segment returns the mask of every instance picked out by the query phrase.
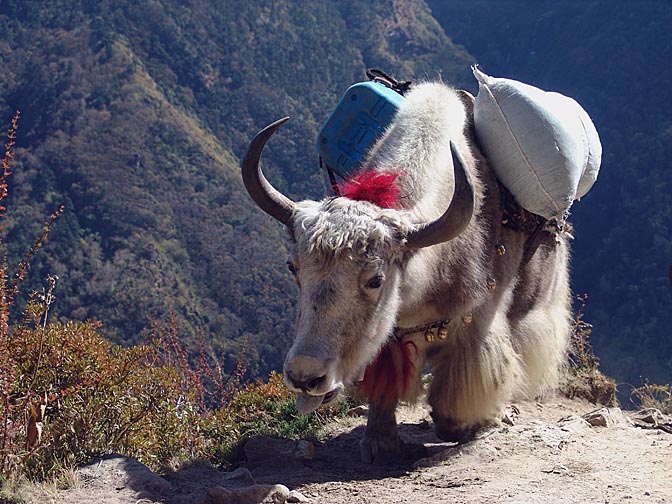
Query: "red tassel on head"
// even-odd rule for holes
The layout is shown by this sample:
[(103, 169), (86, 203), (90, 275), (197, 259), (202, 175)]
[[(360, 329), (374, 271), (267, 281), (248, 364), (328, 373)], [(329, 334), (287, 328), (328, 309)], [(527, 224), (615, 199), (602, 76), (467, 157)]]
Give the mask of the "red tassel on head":
[(405, 399), (415, 372), (415, 367), (411, 351), (417, 352), (417, 345), (411, 341), (401, 342), (395, 339), (389, 341), (374, 360), (366, 369), (363, 380), (357, 386), (357, 396), (370, 402), (374, 402), (389, 406), (395, 405), (398, 400)]
[(399, 175), (398, 173), (386, 174), (380, 173), (373, 171), (366, 171), (355, 176), (344, 183), (337, 185), (341, 196), (358, 201), (368, 201), (382, 208), (394, 208), (398, 206), (399, 202), (399, 189), (395, 182)]

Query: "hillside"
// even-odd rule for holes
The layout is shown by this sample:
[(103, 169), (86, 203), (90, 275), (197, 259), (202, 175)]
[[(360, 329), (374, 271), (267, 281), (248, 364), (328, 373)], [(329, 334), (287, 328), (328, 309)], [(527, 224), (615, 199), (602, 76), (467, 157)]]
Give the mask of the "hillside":
[(187, 6), (173, 0), (113, 1), (66, 1), (45, 6), (43, 2), (18, 0), (0, 3), (2, 74), (0, 78), (0, 115), (8, 123), (16, 108), (22, 112), (5, 232), (10, 264), (16, 264), (47, 216), (63, 203), (66, 211), (54, 227), (49, 244), (32, 264), (29, 286), (40, 291), (47, 274), (59, 275), (54, 314), (63, 319), (101, 319), (104, 332), (112, 341), (133, 344), (155, 323), (166, 325), (174, 312), (183, 338), (197, 347), (201, 338), (233, 362), (246, 348), (253, 374), (279, 367), (291, 336), (294, 285), (286, 273), (283, 230), (253, 207), (240, 182), (238, 162), (255, 131), (283, 114), (294, 117), (264, 158), (275, 184), (299, 198), (324, 194), (324, 175), (318, 171), (313, 144), (315, 133), (344, 88), (374, 65), (408, 76), (445, 72), (450, 78), (466, 79), (468, 56), (447, 39), (423, 2), (270, 2), (196, 1)]
[(348, 84), (363, 79), (366, 67), (380, 67), (401, 78), (442, 78), (458, 86), (476, 91), (468, 65), (477, 60), (489, 74), (514, 78), (573, 96), (591, 113), (602, 137), (605, 154), (600, 179), (591, 193), (572, 209), (577, 230), (573, 268), (574, 291), (589, 294), (586, 318), (595, 325), (592, 341), (607, 373), (638, 386), (642, 375), (663, 383), (672, 378), (672, 287), (667, 273), (672, 257), (672, 178), (668, 177), (671, 143), (668, 28), (672, 12), (662, 2), (648, 1), (635, 10), (629, 3), (594, 0), (580, 4), (537, 2), (355, 0), (277, 1), (63, 0), (46, 4), (35, 0), (0, 1), (0, 121), (7, 124), (17, 108), (22, 112), (4, 232), (9, 264), (16, 265), (50, 213), (63, 204), (66, 209), (53, 228), (49, 243), (33, 261), (24, 292), (42, 289), (48, 273), (59, 277), (52, 314), (62, 320), (101, 319), (105, 336), (116, 343), (135, 344), (156, 324), (166, 327), (173, 312), (181, 335), (196, 351), (203, 344), (222, 354), (228, 370), (244, 353), (254, 376), (279, 367), (290, 342), (294, 315), (294, 285), (285, 267), (284, 230), (252, 205), (241, 185), (238, 165), (250, 138), (264, 125), (287, 114), (293, 117), (264, 153), (265, 170), (276, 186), (296, 198), (318, 197), (325, 193), (325, 178), (317, 166), (314, 142), (316, 132)]

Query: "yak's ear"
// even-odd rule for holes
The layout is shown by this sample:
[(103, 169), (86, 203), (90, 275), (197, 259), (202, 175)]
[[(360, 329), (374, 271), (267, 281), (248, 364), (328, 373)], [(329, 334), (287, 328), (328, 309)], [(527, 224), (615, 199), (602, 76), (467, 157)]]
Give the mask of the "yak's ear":
[(294, 226), (292, 225), (285, 226), (285, 227), (287, 235), (286, 236), (290, 243), (295, 244), (297, 243), (297, 241), (294, 230)]
[(472, 94), (465, 90), (457, 90), (457, 94), (460, 99), (464, 105), (467, 116), (469, 121), (473, 123), (473, 112), (474, 108), (475, 98)]

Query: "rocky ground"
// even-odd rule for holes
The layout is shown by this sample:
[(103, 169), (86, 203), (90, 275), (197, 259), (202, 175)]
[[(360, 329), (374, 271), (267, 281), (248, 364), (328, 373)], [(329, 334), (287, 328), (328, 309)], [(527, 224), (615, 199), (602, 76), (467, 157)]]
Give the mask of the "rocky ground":
[(474, 441), (464, 444), (443, 443), (434, 436), (427, 409), (424, 405), (400, 409), (401, 436), (407, 446), (406, 455), (390, 466), (369, 466), (360, 462), (358, 444), (363, 434), (365, 419), (360, 417), (334, 423), (326, 441), (319, 443), (254, 438), (246, 445), (246, 465), (232, 472), (223, 472), (204, 466), (193, 466), (160, 477), (135, 461), (118, 456), (109, 456), (78, 470), (76, 487), (55, 494), (34, 496), (33, 502), (67, 504), (101, 503), (108, 504), (243, 504), (263, 502), (356, 503), (568, 503), (672, 503), (672, 421), (655, 410), (632, 413), (615, 408), (601, 409), (585, 402), (556, 398), (545, 403), (525, 402), (512, 407), (509, 424), (480, 433)]

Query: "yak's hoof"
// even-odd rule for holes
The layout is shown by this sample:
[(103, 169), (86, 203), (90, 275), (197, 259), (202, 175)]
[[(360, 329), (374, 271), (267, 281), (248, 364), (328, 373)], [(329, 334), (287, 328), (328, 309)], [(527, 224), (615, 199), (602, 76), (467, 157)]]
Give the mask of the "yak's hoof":
[(478, 424), (465, 426), (463, 423), (459, 423), (449, 418), (439, 417), (432, 413), (432, 417), (434, 422), (436, 435), (444, 441), (462, 443), (466, 442), (472, 439), (479, 428)]
[(384, 437), (365, 435), (360, 444), (360, 449), (361, 459), (365, 464), (382, 465), (389, 465), (399, 461), (399, 457), (403, 448), (403, 444), (396, 433), (394, 436)]

